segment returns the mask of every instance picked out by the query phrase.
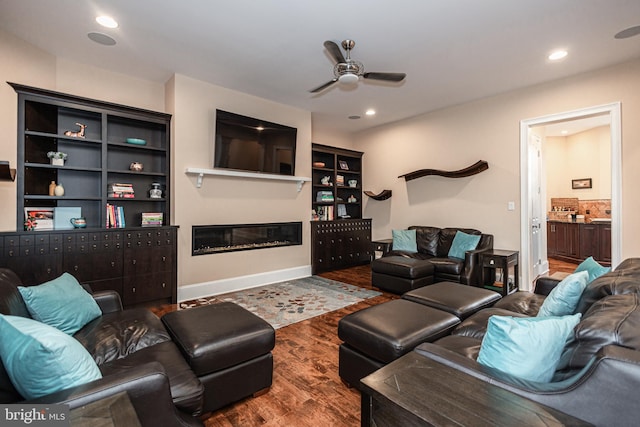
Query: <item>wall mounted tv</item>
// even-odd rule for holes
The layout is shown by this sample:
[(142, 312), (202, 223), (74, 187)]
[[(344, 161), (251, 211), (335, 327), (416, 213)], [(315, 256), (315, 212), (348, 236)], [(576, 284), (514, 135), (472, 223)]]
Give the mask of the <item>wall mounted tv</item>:
[(297, 129), (290, 127), (240, 115), (216, 109), (214, 168), (230, 169), (263, 173), (286, 175), (295, 175), (295, 157)]

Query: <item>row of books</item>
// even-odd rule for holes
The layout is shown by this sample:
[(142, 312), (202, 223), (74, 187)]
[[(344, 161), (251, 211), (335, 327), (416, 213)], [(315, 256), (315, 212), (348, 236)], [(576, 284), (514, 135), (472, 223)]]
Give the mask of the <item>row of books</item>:
[(135, 198), (135, 193), (132, 184), (128, 183), (112, 183), (108, 185), (108, 197), (117, 198)]
[(106, 206), (106, 223), (105, 221), (106, 228), (123, 228), (126, 226), (125, 221), (124, 207), (108, 204)]
[(317, 220), (323, 221), (327, 221), (334, 220), (334, 207), (332, 206), (318, 206), (316, 212), (317, 216)]

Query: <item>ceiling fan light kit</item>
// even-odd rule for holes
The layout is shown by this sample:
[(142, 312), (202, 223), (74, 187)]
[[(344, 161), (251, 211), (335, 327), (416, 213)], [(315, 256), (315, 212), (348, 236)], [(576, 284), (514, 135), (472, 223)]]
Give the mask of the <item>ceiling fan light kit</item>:
[(337, 44), (331, 41), (325, 41), (324, 45), (334, 60), (335, 64), (333, 69), (334, 79), (315, 88), (309, 91), (312, 93), (317, 93), (331, 86), (337, 82), (351, 85), (357, 83), (361, 76), (365, 79), (379, 80), (397, 82), (403, 81), (407, 74), (401, 73), (367, 72), (365, 73), (363, 64), (359, 61), (351, 59), (350, 53), (355, 45), (354, 40), (343, 40), (341, 44), (346, 53), (345, 57)]

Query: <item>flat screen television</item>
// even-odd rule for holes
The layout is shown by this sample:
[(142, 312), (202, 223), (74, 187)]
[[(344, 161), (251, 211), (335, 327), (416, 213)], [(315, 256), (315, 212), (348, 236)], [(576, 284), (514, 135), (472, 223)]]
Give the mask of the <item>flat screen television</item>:
[(216, 109), (215, 147), (214, 156), (214, 168), (218, 168), (293, 176), (295, 172), (295, 158), (297, 129), (291, 127), (273, 123)]

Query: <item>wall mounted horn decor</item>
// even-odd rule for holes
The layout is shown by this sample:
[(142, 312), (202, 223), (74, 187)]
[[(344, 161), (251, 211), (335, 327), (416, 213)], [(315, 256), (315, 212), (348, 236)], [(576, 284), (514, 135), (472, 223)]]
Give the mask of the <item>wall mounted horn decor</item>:
[(407, 181), (409, 181), (426, 176), (435, 175), (450, 178), (459, 178), (471, 176), (483, 172), (489, 168), (488, 163), (485, 161), (481, 160), (466, 168), (454, 171), (445, 171), (433, 169), (422, 169), (399, 176), (398, 178), (403, 178)]

